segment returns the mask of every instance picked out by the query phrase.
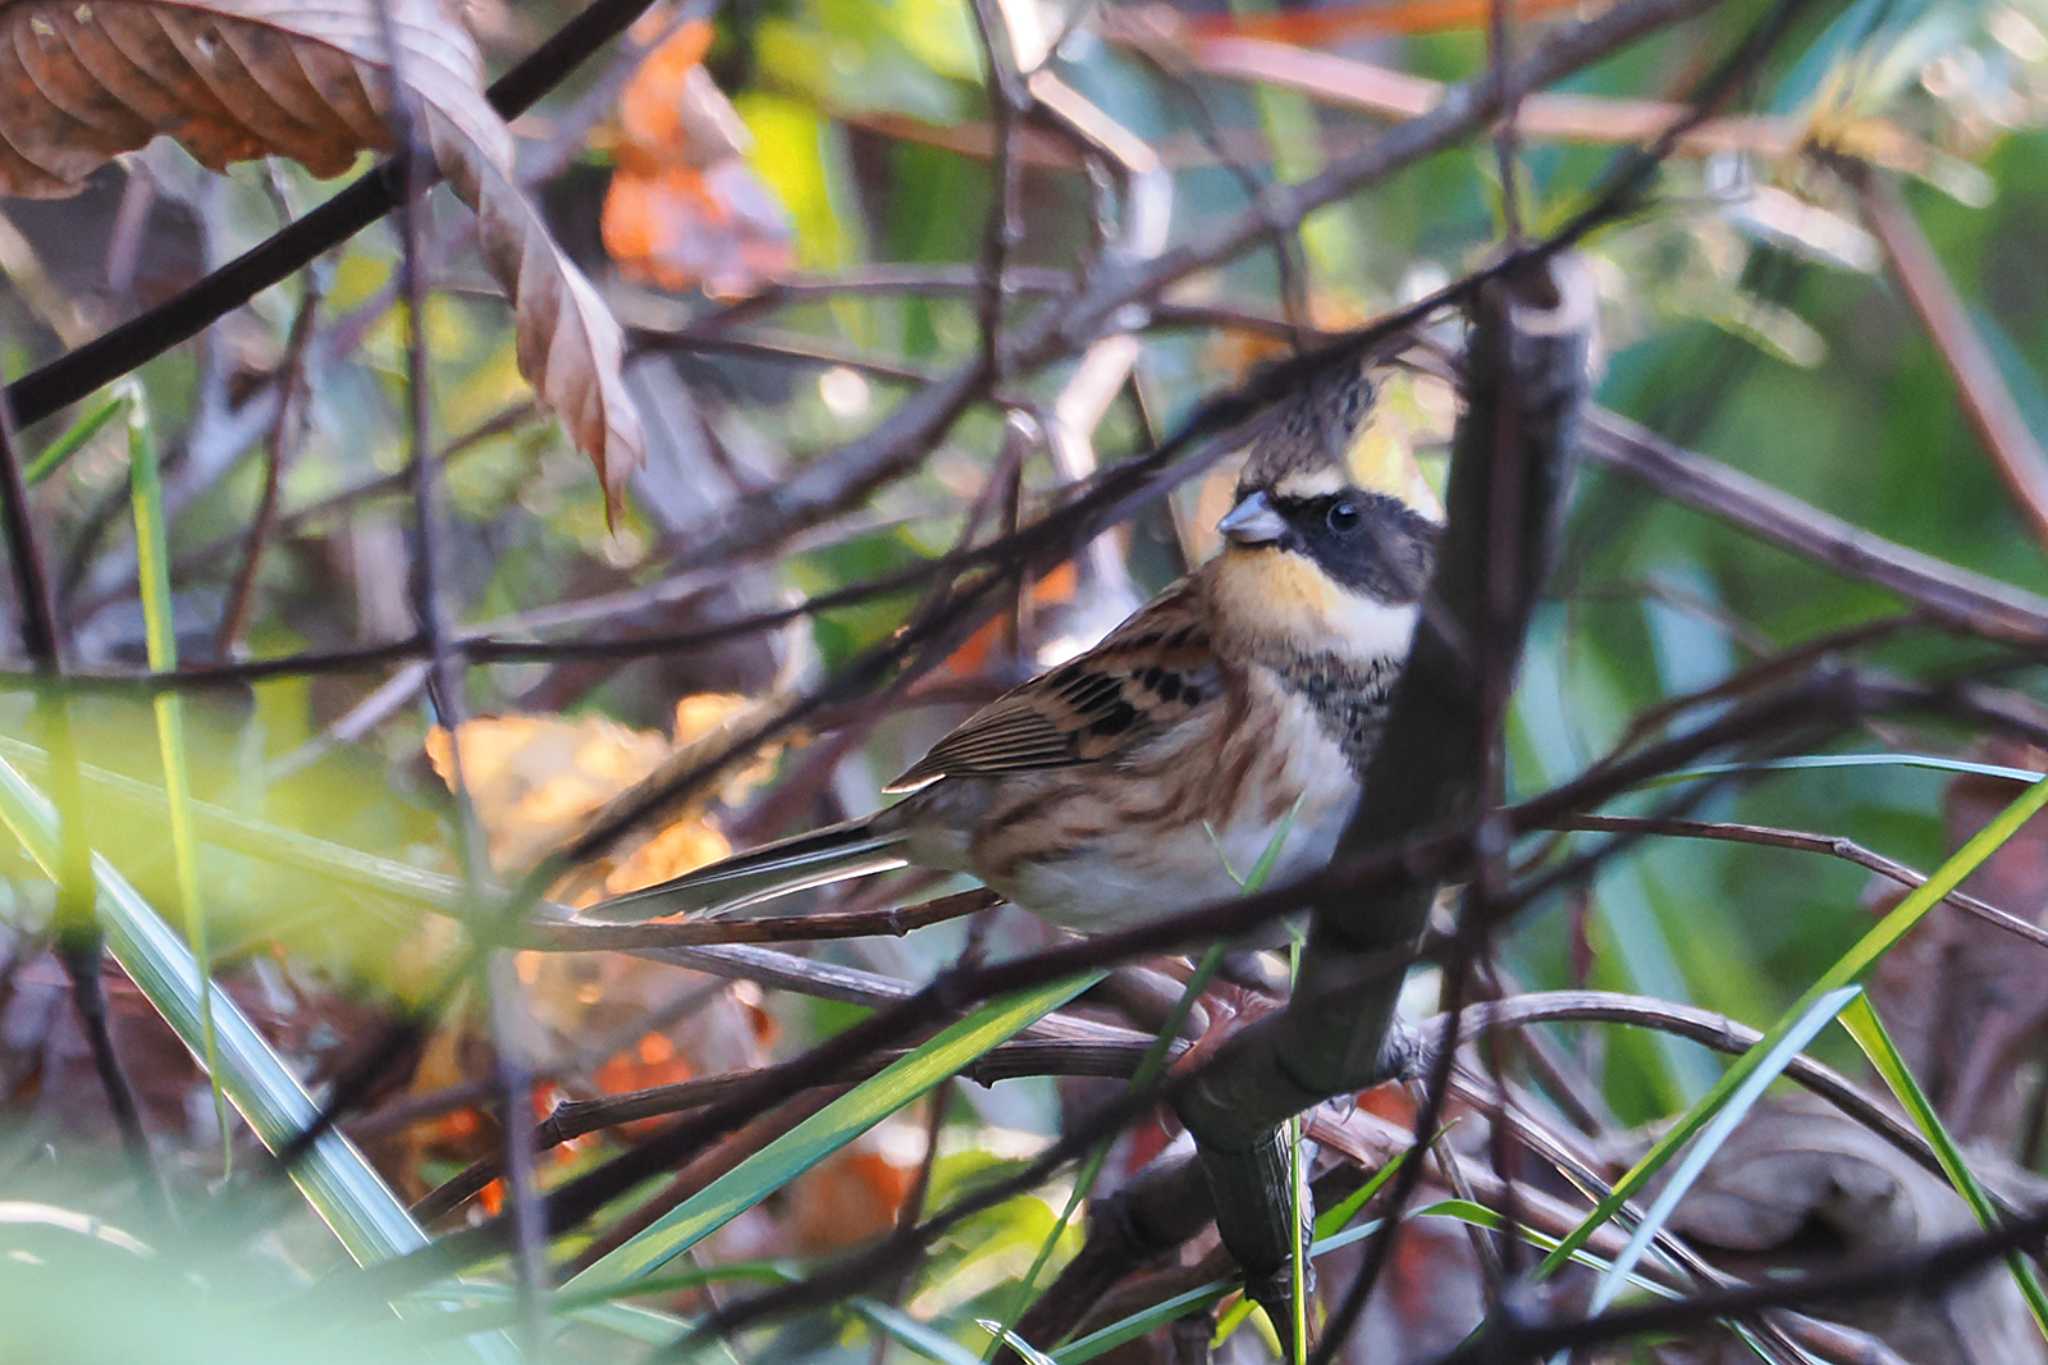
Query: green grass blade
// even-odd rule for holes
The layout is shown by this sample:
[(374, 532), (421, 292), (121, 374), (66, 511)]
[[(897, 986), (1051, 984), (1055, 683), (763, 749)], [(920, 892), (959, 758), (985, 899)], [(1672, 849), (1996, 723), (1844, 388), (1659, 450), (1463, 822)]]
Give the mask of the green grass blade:
[[(1867, 999), (1860, 999), (1842, 1013), (1841, 1024), (1861, 1048), (1929, 1142), (1950, 1182), (1986, 1230), (1995, 1230), (2000, 1221), (1991, 1200), (1967, 1164), (1962, 1153), (1914, 1077)], [(2048, 1299), (2029, 1259), (2014, 1251), (2005, 1259), (2043, 1337), (2048, 1337)]]
[(584, 1290), (635, 1280), (647, 1275), (996, 1046), (1073, 998), (1103, 975), (1093, 971), (994, 1001), (944, 1030), (771, 1143), (568, 1282), (571, 1289)]
[[(98, 911), (110, 951), (131, 980), (195, 1056), (201, 1052), (200, 974), (186, 945), (102, 856), (93, 856)], [(339, 1132), (329, 1129), (288, 1174), (359, 1265), (403, 1256), (426, 1246), (429, 1240), (358, 1150)], [(318, 1117), (318, 1106), (232, 1000), (217, 993), (209, 1001), (218, 1040), (222, 1084), (229, 1099), (268, 1148), (278, 1151)], [(0, 759), (0, 818), (46, 875), (56, 877), (59, 860), (57, 816), (51, 804), (6, 759)], [(517, 1359), (508, 1341), (494, 1336), (469, 1339), (473, 1351), (492, 1364)]]
[(973, 1352), (937, 1330), (913, 1318), (899, 1309), (871, 1298), (861, 1297), (850, 1301), (852, 1311), (873, 1328), (914, 1352), (941, 1365), (977, 1365), (978, 1358)]
[(1647, 788), (1712, 777), (1755, 773), (1878, 767), (1897, 767), (1921, 769), (1964, 775), (1984, 776), (2031, 784), (2045, 776), (2037, 771), (1926, 754), (1877, 753), (1867, 754), (1793, 756), (1777, 759), (1707, 765), (1669, 773), (1645, 781), (1642, 786)]
[[(198, 974), (201, 1059), (209, 1078), (222, 1148), (223, 1175), (232, 1175), (232, 1130), (228, 1104), (222, 1086), (212, 1003), (211, 955), (198, 871), (197, 840), (194, 833), (181, 697), (174, 691), (161, 691), (153, 699), (168, 810), (168, 827), (173, 853), (175, 884)], [(172, 671), (178, 666), (165, 511), (158, 456), (147, 407), (138, 393), (127, 405), (132, 505), (149, 666), (156, 671)]]
[(139, 385), (126, 392), (117, 392), (90, 410), (37, 455), (24, 471), (25, 482), (32, 487), (49, 477), (111, 421), (133, 397), (139, 397)]
[(1006, 1344), (1028, 1365), (1055, 1365), (1053, 1359), (1026, 1341), (1011, 1328), (990, 1319), (978, 1319), (977, 1324), (992, 1335), (991, 1350), (997, 1343)]
[[(1241, 1287), (1237, 1281), (1217, 1280), (1185, 1291), (1080, 1337), (1051, 1353), (1056, 1365), (1081, 1365), (1192, 1312), (1210, 1306)], [(1487, 1230), (1502, 1231), (1506, 1224), (1499, 1214), (1482, 1206), (1452, 1199), (1411, 1211), (1407, 1218), (1444, 1217), (1469, 1222)], [(1383, 1225), (1381, 1220), (1372, 1220), (1351, 1229), (1319, 1236), (1309, 1249), (1311, 1261), (1375, 1235)], [(1546, 1251), (1558, 1245), (1556, 1240), (1523, 1225), (1515, 1230), (1532, 1245)], [(1606, 1270), (1608, 1261), (1581, 1251), (1572, 1259), (1595, 1270)], [(1669, 1297), (1673, 1292), (1639, 1277), (1633, 1277), (1634, 1284)]]
[[(1412, 1149), (1404, 1149), (1388, 1161), (1355, 1191), (1338, 1205), (1318, 1217), (1314, 1233), (1318, 1239), (1326, 1238), (1340, 1232), (1357, 1213), (1398, 1171), (1410, 1155)], [(1438, 1130), (1438, 1137), (1449, 1131), (1449, 1124)]]
[[(1134, 1072), (1129, 1087), (1136, 1091), (1150, 1085), (1164, 1068), (1167, 1052), (1193, 1006), (1221, 964), (1225, 949), (1221, 943), (1209, 946), (1177, 1000), (1166, 1023)], [(1041, 1245), (1023, 1281), (1019, 1297), (1019, 1306), (1028, 1302), (1039, 1277), (1082, 1201), (1094, 1186), (1112, 1143), (1107, 1140), (1096, 1145), (1081, 1169), (1063, 1209)], [(1247, 894), (1258, 890), (1270, 876), (1294, 824), (1301, 802), (1299, 797), (1277, 826), (1250, 872), (1241, 879), (1231, 866), (1213, 829), (1204, 824), (1214, 850), (1225, 871)], [(984, 1360), (991, 1358), (997, 1345), (1012, 1338), (1015, 1320), (992, 1328), (993, 1339)]]
[(1185, 1291), (1079, 1338), (1052, 1354), (1056, 1365), (1081, 1365), (1192, 1312), (1208, 1307), (1237, 1287), (1230, 1282), (1216, 1281)]
[(1860, 987), (1846, 986), (1823, 995), (1797, 1016), (1727, 1096), (1687, 1150), (1595, 1290), (1587, 1313), (1596, 1314), (1605, 1309), (1628, 1281), (1628, 1277), (1678, 1204), (1715, 1154), (1783, 1070), (1824, 1027), (1862, 993)]
[[(1223, 950), (1220, 944), (1210, 946), (1183, 989), (1165, 1025), (1135, 1069), (1129, 1088), (1136, 1090), (1151, 1084), (1165, 1064), (1165, 1056), (1194, 1002), (1222, 962)], [(1036, 1252), (1018, 1293), (1019, 1313), (1028, 1302), (1040, 1276), (1079, 1207), (1095, 1184), (1113, 1143), (1106, 1140), (1095, 1145), (1081, 1167), (1062, 1210)], [(1013, 1337), (1014, 1320), (994, 1326), (992, 1342), (981, 1360), (992, 1358), (996, 1345)]]
[[(1508, 1229), (1505, 1218), (1496, 1211), (1473, 1202), (1452, 1197), (1417, 1210), (1411, 1217), (1434, 1217), (1451, 1219), (1485, 1230), (1502, 1233)], [(1536, 1248), (1548, 1252), (1559, 1246), (1559, 1239), (1518, 1223), (1514, 1230), (1520, 1238)], [(1638, 1273), (1630, 1273), (1627, 1278), (1632, 1287), (1666, 1298), (1680, 1298), (1677, 1292)], [(1572, 1255), (1573, 1262), (1604, 1274), (1613, 1264), (1602, 1257), (1580, 1250)]]
[(1713, 1118), (1750, 1076), (1820, 1000), (1856, 982), (1936, 905), (2048, 803), (2048, 783), (2030, 776), (2031, 785), (1959, 849), (1822, 974), (1757, 1043), (1733, 1063), (1716, 1083), (1614, 1186), (1589, 1215), (1537, 1268), (1538, 1279), (1555, 1271), (1575, 1251)]
[[(434, 1338), (469, 1335), (476, 1332), (517, 1327), (525, 1318), (515, 1287), (495, 1283), (471, 1282), (433, 1287), (410, 1297), (449, 1309), (445, 1317), (384, 1322), (374, 1329), (364, 1352), (365, 1359), (376, 1357), (374, 1332), (381, 1331), (394, 1341), (416, 1343), (429, 1333)], [(632, 1341), (651, 1346), (664, 1346), (689, 1330), (691, 1323), (675, 1315), (623, 1302), (598, 1300), (568, 1308), (555, 1301), (562, 1296), (551, 1296), (546, 1304), (551, 1315), (571, 1317), (581, 1324), (606, 1330)]]

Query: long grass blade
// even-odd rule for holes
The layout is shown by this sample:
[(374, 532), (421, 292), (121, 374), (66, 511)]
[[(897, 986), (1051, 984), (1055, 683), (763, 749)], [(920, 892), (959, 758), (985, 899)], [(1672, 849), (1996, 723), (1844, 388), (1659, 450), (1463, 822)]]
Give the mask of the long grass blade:
[[(354, 1145), (330, 1128), (290, 1171), (290, 1177), (352, 1258), (365, 1265), (402, 1256), (427, 1246), (428, 1238)], [(201, 1055), (201, 976), (187, 946), (103, 857), (93, 856), (98, 910), (110, 952), (140, 991), (195, 1056)], [(208, 1002), (217, 1036), (221, 1080), (228, 1099), (269, 1149), (280, 1150), (316, 1119), (319, 1108), (230, 997), (215, 993)], [(56, 876), (59, 858), (57, 816), (50, 802), (0, 757), (0, 818), (46, 875)], [(517, 1359), (508, 1341), (498, 1336), (470, 1337), (470, 1348), (492, 1365)]]
[[(1083, 1365), (1170, 1322), (1214, 1304), (1242, 1286), (1234, 1280), (1217, 1280), (1185, 1291), (1078, 1338), (1052, 1353), (1056, 1365)], [(1465, 1201), (1450, 1198), (1409, 1212), (1406, 1219), (1448, 1218), (1495, 1232), (1508, 1230), (1506, 1222), (1496, 1211)], [(1319, 1236), (1308, 1251), (1312, 1261), (1377, 1234), (1384, 1224), (1376, 1219), (1342, 1231)], [(1518, 1222), (1513, 1231), (1536, 1249), (1547, 1251), (1557, 1248), (1558, 1240)], [(1581, 1250), (1572, 1254), (1572, 1261), (1597, 1271), (1607, 1270), (1609, 1261)], [(1638, 1275), (1632, 1275), (1631, 1284), (1668, 1298), (1674, 1292)]]
[(24, 471), (24, 481), (32, 487), (54, 474), (65, 462), (104, 428), (134, 398), (139, 398), (139, 385), (125, 391), (118, 391), (91, 409), (38, 454)]
[(1689, 1109), (1613, 1187), (1588, 1216), (1536, 1269), (1538, 1279), (1554, 1272), (1676, 1155), (1716, 1114), (1823, 998), (1854, 984), (1937, 904), (2048, 803), (2048, 783), (2030, 774), (2031, 785), (1959, 849), (1822, 974), (1762, 1038), (1727, 1069), (1713, 1088)]
[(1847, 986), (1823, 995), (1797, 1017), (1728, 1096), (1685, 1153), (1612, 1264), (1597, 1284), (1588, 1311), (1592, 1315), (1606, 1309), (1624, 1286), (1642, 1256), (1711, 1159), (1793, 1058), (1833, 1019), (1861, 994), (1860, 987)]
[(1090, 972), (994, 1001), (944, 1030), (790, 1130), (569, 1281), (569, 1288), (583, 1290), (635, 1280), (651, 1273), (869, 1129), (1099, 980), (1101, 972)]
[(978, 1357), (964, 1346), (899, 1309), (871, 1298), (860, 1297), (849, 1301), (852, 1311), (877, 1331), (938, 1365), (976, 1365)]
[[(1859, 999), (1842, 1012), (1840, 1023), (1861, 1048), (1928, 1141), (1950, 1181), (1984, 1229), (1993, 1230), (2000, 1224), (1996, 1209), (1884, 1027), (1868, 999)], [(2007, 1263), (2022, 1296), (2043, 1336), (2048, 1338), (2048, 1298), (2030, 1260), (2016, 1251), (2007, 1255)]]
[[(160, 691), (152, 698), (165, 783), (176, 890), (198, 974), (202, 1061), (209, 1079), (222, 1149), (223, 1175), (231, 1174), (233, 1145), (229, 1106), (222, 1087), (218, 1045), (212, 1007), (213, 987), (206, 912), (200, 889), (181, 696), (175, 691)], [(127, 400), (131, 495), (148, 662), (153, 670), (168, 672), (177, 668), (177, 651), (164, 500), (157, 449), (147, 405), (138, 391)]]
[(1895, 753), (1864, 754), (1790, 756), (1777, 759), (1704, 765), (1660, 775), (1641, 784), (1647, 788), (1713, 777), (1758, 773), (1884, 767), (1922, 769), (1961, 775), (1987, 776), (2030, 785), (2045, 776), (2038, 771), (1927, 754)]

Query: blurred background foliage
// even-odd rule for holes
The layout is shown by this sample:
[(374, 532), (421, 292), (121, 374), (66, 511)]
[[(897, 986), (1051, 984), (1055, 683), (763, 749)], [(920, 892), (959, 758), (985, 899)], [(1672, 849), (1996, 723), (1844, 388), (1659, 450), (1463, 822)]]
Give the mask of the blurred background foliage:
[[(973, 355), (977, 300), (965, 290), (809, 294), (749, 322), (756, 349), (693, 343), (689, 329), (751, 290), (881, 263), (972, 268), (992, 195), (981, 52), (966, 0), (771, 0), (691, 21), (661, 9), (635, 35), (648, 60), (598, 59), (516, 124), (552, 226), (639, 343), (629, 368), (651, 451), (614, 526), (585, 459), (529, 408), (506, 313), (470, 253), (467, 216), (437, 194), (428, 232), (436, 293), (426, 315), (435, 438), (444, 441), (452, 602), (463, 625), (510, 638), (686, 629), (869, 580), (947, 551), (1006, 446), (1002, 412), (975, 408), (916, 469), (768, 559), (669, 580), (667, 564), (695, 531), (877, 421), (912, 383)], [(2048, 593), (2048, 562), (1967, 421), (1940, 356), (1901, 297), (1849, 181), (1821, 153), (1755, 142), (1670, 163), (1651, 207), (1591, 239), (1604, 310), (1599, 402), (1875, 533), (2022, 587)], [(2035, 432), (2048, 434), (2048, 10), (2036, 0), (1858, 0), (1813, 6), (1741, 98), (1823, 149), (1904, 148), (1887, 163)], [(1799, 641), (1897, 610), (1889, 597), (1588, 469), (1512, 717), (1512, 787), (1540, 791), (1607, 750), (1641, 710)], [(649, 773), (894, 633), (918, 599), (902, 592), (712, 647), (623, 661), (496, 664), (472, 669), (464, 753), (496, 872), (511, 876)], [(338, 649), (408, 635), (404, 332), (391, 305), (398, 246), (387, 224), (361, 234), (310, 272), (322, 302), (305, 362), (310, 397), (282, 473), (283, 520), (261, 562), (243, 655)], [(1832, 961), (1869, 918), (1865, 874), (1843, 862), (1734, 844), (1665, 840), (1609, 865), (1588, 891), (1522, 917), (1502, 961), (1522, 989), (1592, 983), (1768, 1021)], [(660, 879), (749, 841), (874, 804), (878, 785), (973, 702), (1091, 637), (1205, 551), (1216, 489), (1190, 485), (1035, 590), (1021, 639), (986, 631), (896, 715), (837, 714), (560, 892), (573, 901)], [(188, 692), (194, 793), (251, 819), (441, 872), (454, 871), (440, 774), (450, 752), (412, 678), (385, 667)], [(78, 200), (0, 203), (0, 366), (10, 378), (166, 297), (334, 190), (281, 162), (212, 177), (162, 141), (97, 175)], [(206, 909), (225, 986), (314, 1082), (448, 959), (455, 931), (317, 876), (215, 849), (204, 857)], [(521, 953), (538, 1055), (566, 1064), (535, 1106), (756, 1066), (844, 1026), (859, 1011), (619, 957)], [(204, 663), (265, 481), (263, 445), (303, 275), (143, 368), (137, 400), (163, 439), (183, 655)], [(1169, 165), (1176, 242), (1246, 210), (1248, 181), (1306, 178), (1383, 125), (1291, 90), (1161, 69), (1085, 4), (1036, 10), (1068, 81)], [(104, 1111), (44, 938), (53, 892), (11, 849), (0, 950), (0, 1196), (129, 1217)], [(1480, 139), (1310, 216), (1301, 235), (1308, 320), (1329, 329), (1358, 323), (1475, 266), (1499, 243), (1503, 189), (1493, 148)], [(124, 423), (111, 422), (35, 491), (80, 667), (143, 662)], [(885, 1232), (918, 1182), (927, 1127), (914, 1106), (708, 1240), (704, 1264), (815, 1256)], [(1714, 796), (1700, 815), (1839, 834), (1928, 868), (1953, 845), (1942, 772), (1869, 767), (1794, 772)], [(1177, 42), (1246, 33), (1444, 82), (1485, 71), (1484, 10), (1440, 26), (1409, 4), (1270, 6), (1185, 4), (1164, 28)], [(979, 1318), (1008, 1318), (1068, 1191), (1056, 1188), (962, 1224), (898, 1295), (903, 1311), (980, 1351)], [(1124, 460), (1279, 346), (1232, 329), (1157, 328), (1092, 443), (1101, 462)], [(926, 1206), (1039, 1148), (1098, 1082), (947, 1088)], [(135, 992), (110, 977), (118, 1029), (154, 1135), (194, 1191), (220, 1173), (205, 1084)], [(1623, 1124), (1671, 1114), (1719, 1074), (1703, 1049), (1625, 1029), (1558, 1029)], [(1595, 100), (1674, 99), (1764, 8), (1734, 0), (1561, 83)], [(1096, 190), (1070, 157), (1026, 156), (1019, 266), (1065, 270), (1089, 256)], [(467, 1108), (364, 1140), (387, 1179), (416, 1197), (494, 1145), (492, 1117)], [(1525, 128), (1517, 198), (1533, 232), (1559, 224), (1596, 185), (1612, 150)], [(74, 702), (87, 762), (153, 785), (163, 781), (147, 702), (96, 692)], [(204, 1263), (216, 1289), (247, 1273), (289, 1284), (340, 1262), (311, 1219), (298, 1214)], [(480, 1011), (465, 999), (379, 1104), (487, 1075)], [(179, 902), (159, 817), (127, 806), (94, 826), (99, 847), (158, 907)], [(816, 948), (816, 956), (922, 981), (963, 949), (961, 924)], [(574, 5), (473, 0), (465, 15), (495, 71), (532, 48)], [(1391, 395), (1385, 421), (1437, 482), (1453, 403), (1421, 381)], [(1273, 317), (1284, 280), (1261, 248), (1175, 294)], [(867, 1358), (869, 1327), (836, 1319), (755, 1344), (755, 1360)], [(1878, 660), (1911, 672), (1970, 657), (1970, 646), (1922, 631), (1876, 647)], [(65, 1245), (81, 1317), (132, 1249)], [(192, 1339), (234, 1337), (252, 1358), (314, 1358), (295, 1318), (274, 1349), (192, 1307)], [(1873, 724), (1839, 749), (1956, 753), (1955, 734)], [(634, 1138), (631, 1127), (559, 1148), (542, 1167), (550, 1182)], [(1064, 477), (1035, 453), (1022, 464), (1026, 514)], [(1003, 917), (985, 946), (1000, 953), (1046, 940), (1036, 923)], [(0, 732), (34, 738), (29, 697), (0, 697)], [(1159, 1145), (1156, 1123), (1119, 1145), (1110, 1182)], [(1060, 364), (1017, 388), (1042, 402), (1072, 373)], [(2039, 1164), (2016, 1121), (1997, 1135), (2022, 1166)], [(165, 1314), (178, 1303), (160, 1265), (146, 1282)], [(26, 433), (30, 457), (79, 412)], [(1822, 1039), (1820, 1054), (1853, 1070), (1849, 1044)]]

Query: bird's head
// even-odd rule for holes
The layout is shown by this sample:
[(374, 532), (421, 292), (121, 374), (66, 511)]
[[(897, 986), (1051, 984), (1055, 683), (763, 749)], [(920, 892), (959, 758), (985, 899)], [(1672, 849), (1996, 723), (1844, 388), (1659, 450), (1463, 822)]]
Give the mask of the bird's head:
[(1328, 651), (1361, 659), (1405, 653), (1422, 593), (1429, 582), (1440, 527), (1395, 493), (1358, 486), (1347, 458), (1369, 418), (1376, 398), (1372, 366), (1363, 365), (1325, 374), (1269, 414), (1254, 433), (1237, 485), (1235, 506), (1218, 524), (1226, 546), (1210, 572), (1231, 625), (1312, 652)]

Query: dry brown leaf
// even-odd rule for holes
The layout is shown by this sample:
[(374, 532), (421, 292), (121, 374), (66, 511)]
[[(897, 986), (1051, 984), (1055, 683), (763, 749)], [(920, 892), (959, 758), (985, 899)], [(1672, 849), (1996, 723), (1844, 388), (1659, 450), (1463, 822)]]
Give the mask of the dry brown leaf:
[[(265, 154), (291, 157), (323, 177), (348, 169), (359, 151), (393, 146), (388, 120), (390, 73), (376, 0), (338, 0), (312, 7), (286, 0), (61, 0), (0, 2), (0, 193), (38, 197), (67, 196), (109, 158), (167, 134), (212, 169)], [(596, 466), (611, 503), (644, 451), (639, 419), (619, 372), (623, 343), (616, 322), (583, 275), (558, 248), (513, 177), (513, 136), (483, 95), (481, 58), (466, 32), (435, 0), (387, 0), (403, 78), (421, 108), (420, 126), (438, 169), (478, 215), (483, 259), (513, 300), (519, 368)]]

